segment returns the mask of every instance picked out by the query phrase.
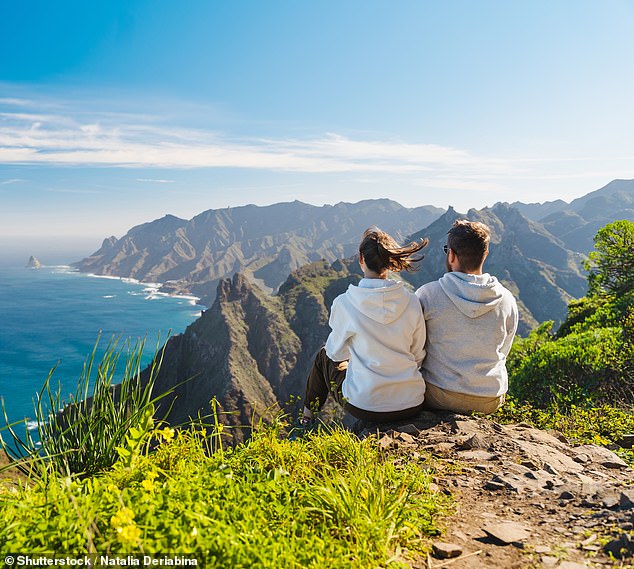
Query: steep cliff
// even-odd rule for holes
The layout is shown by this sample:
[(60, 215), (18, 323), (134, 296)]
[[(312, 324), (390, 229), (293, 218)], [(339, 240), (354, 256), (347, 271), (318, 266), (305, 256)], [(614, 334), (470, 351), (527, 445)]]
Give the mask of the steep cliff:
[(322, 261), (308, 265), (293, 273), (281, 287), (279, 295), (270, 297), (252, 284), (241, 274), (220, 281), (214, 304), (182, 334), (169, 339), (165, 348), (162, 364), (154, 392), (161, 393), (176, 385), (173, 395), (161, 401), (159, 414), (169, 413), (169, 422), (175, 424), (210, 413), (210, 400), (215, 396), (224, 412), (223, 421), (233, 427), (234, 440), (243, 440), (254, 420), (280, 408), (295, 409), (304, 390), (306, 377), (315, 353), (324, 342), (328, 333), (328, 310), (333, 298), (358, 279), (343, 262), (332, 266)]

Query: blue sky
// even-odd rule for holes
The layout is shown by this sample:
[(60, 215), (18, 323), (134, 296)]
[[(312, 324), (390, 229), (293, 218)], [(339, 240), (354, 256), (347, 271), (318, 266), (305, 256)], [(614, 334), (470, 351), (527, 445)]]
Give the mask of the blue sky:
[(410, 206), (430, 204), (462, 210), (507, 201), (571, 200), (618, 178), (634, 178), (634, 0), (428, 1), (218, 1), (112, 0), (99, 2), (34, 0), (27, 2), (4, 2), (0, 8), (0, 239), (5, 248), (18, 241), (74, 244), (77, 251), (91, 252), (108, 235), (122, 236), (130, 226), (170, 213), (188, 218), (206, 209), (298, 199), (315, 204), (388, 197)]

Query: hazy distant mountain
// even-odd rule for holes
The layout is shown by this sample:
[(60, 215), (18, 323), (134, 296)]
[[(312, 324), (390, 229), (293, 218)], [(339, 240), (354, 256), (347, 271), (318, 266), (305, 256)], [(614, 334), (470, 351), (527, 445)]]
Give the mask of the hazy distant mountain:
[(547, 230), (562, 241), (568, 249), (586, 254), (593, 249), (593, 239), (599, 229), (608, 223), (620, 219), (634, 220), (634, 180), (614, 180), (602, 188), (572, 201), (570, 204), (560, 200), (538, 204), (524, 204), (520, 202), (516, 202), (510, 205), (516, 208), (526, 217), (532, 220), (541, 222)]
[(267, 292), (275, 291), (292, 271), (307, 263), (321, 259), (332, 261), (353, 254), (363, 231), (370, 225), (377, 225), (398, 237), (414, 232), (437, 218), (444, 210), (431, 206), (406, 208), (391, 200), (381, 199), (317, 207), (297, 201), (262, 207), (251, 205), (203, 212), (189, 221), (168, 215), (163, 218), (132, 228), (121, 240), (111, 237), (105, 240), (101, 248), (91, 256), (75, 264), (82, 272), (135, 278), (143, 281), (164, 283), (163, 290), (168, 292), (187, 291), (198, 295), (209, 306), (213, 301), (218, 280), (238, 272)]
[(472, 209), (466, 214), (459, 214), (452, 208), (428, 227), (412, 235), (411, 239), (429, 238), (430, 242), (425, 251), (425, 257), (417, 273), (403, 274), (404, 278), (416, 286), (438, 279), (445, 271), (445, 256), (441, 248), (447, 241), (447, 232), (455, 220), (463, 218), (486, 223), (492, 230), (490, 253), (485, 264), (485, 270), (499, 278), (517, 297), (520, 311), (520, 332), (524, 333), (540, 322), (547, 320), (561, 321), (566, 315), (568, 302), (573, 298), (583, 296), (586, 291), (586, 279), (580, 270), (582, 256), (566, 249), (561, 241), (548, 232), (543, 225), (527, 219), (515, 208), (505, 204), (498, 204), (492, 208), (477, 210)]

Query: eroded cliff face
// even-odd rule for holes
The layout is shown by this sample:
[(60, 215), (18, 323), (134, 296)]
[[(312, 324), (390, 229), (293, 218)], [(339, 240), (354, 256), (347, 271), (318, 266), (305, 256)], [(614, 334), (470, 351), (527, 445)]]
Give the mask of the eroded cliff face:
[(283, 409), (293, 411), (298, 408), (305, 386), (305, 381), (314, 355), (326, 340), (329, 330), (327, 322), (332, 299), (359, 278), (343, 263), (336, 263), (334, 267), (324, 261), (308, 265), (291, 274), (277, 296), (268, 296), (239, 273), (219, 283), (214, 304), (182, 334), (168, 340), (155, 390), (156, 395), (173, 388), (174, 392), (159, 403), (159, 415), (163, 416), (169, 410), (168, 422), (175, 425), (211, 412), (210, 400), (215, 397), (221, 406), (223, 422), (230, 427), (234, 440), (239, 441), (247, 436), (254, 421)]

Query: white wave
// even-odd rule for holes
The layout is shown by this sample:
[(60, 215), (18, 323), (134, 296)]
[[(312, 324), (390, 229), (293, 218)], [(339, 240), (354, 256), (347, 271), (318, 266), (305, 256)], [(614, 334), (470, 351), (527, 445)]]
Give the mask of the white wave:
[(120, 277), (107, 275), (100, 275), (92, 273), (87, 273), (87, 276), (97, 278), (113, 280), (122, 280)]
[(39, 425), (38, 421), (34, 421), (30, 420), (26, 422), (26, 426), (29, 431), (33, 431), (37, 430)]
[(106, 295), (102, 296), (102, 298), (107, 299), (114, 298), (118, 295)]

